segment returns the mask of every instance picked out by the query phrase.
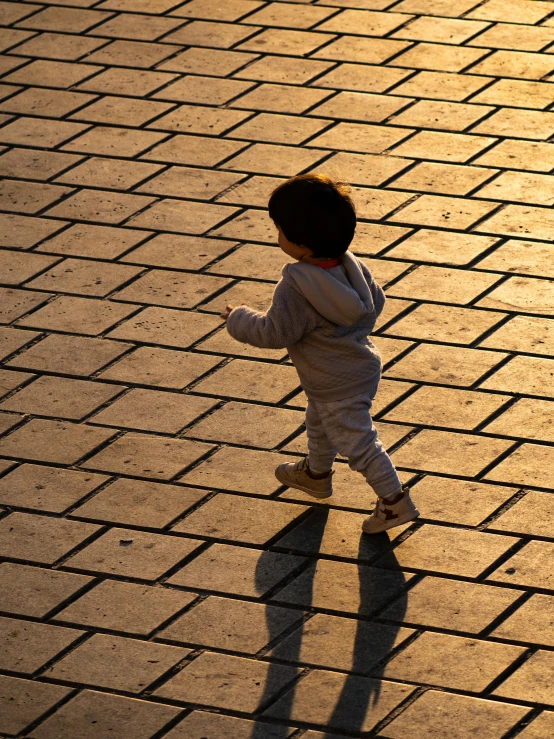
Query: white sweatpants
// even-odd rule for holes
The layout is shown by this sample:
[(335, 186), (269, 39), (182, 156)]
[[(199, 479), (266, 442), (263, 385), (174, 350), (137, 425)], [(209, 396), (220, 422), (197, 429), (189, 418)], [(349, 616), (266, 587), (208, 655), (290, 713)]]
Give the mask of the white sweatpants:
[(306, 424), (308, 439), (308, 460), (310, 470), (316, 473), (322, 473), (330, 470), (338, 453), (347, 458), (350, 468), (363, 474), (368, 483), (380, 498), (394, 498), (401, 490), (401, 483), (390, 457), (377, 437), (377, 433), (370, 414), (372, 400), (368, 392), (353, 397), (333, 402), (324, 402), (309, 400), (306, 413)]

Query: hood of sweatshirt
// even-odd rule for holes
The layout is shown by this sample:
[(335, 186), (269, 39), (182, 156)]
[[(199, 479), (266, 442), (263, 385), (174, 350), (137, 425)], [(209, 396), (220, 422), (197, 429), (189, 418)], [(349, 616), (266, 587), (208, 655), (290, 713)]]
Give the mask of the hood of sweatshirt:
[(324, 318), (341, 327), (351, 327), (375, 313), (375, 308), (369, 287), (357, 259), (347, 251), (342, 257), (342, 265), (329, 269), (323, 269), (314, 265), (299, 262), (285, 266), (284, 271), (293, 279), (301, 293)]

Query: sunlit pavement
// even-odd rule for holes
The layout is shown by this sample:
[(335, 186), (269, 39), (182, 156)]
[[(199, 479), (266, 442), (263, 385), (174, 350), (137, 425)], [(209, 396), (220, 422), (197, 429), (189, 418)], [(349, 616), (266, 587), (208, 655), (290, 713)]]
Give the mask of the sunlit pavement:
[[(0, 376), (0, 629), (0, 736), (45, 739), (325, 739), (362, 736), (395, 739), (548, 739), (554, 736), (554, 247), (554, 143), (554, 2), (527, 0), (324, 0), (291, 3), (236, 0), (49, 0), (0, 3), (0, 177), (0, 349), (5, 364)], [(228, 303), (267, 308), (284, 260), (265, 208), (270, 191), (285, 178), (314, 169), (351, 182), (360, 221), (353, 247), (389, 295), (374, 339), (384, 359), (384, 375), (373, 409), (379, 431), (423, 515), (418, 521), (375, 538), (360, 536), (361, 522), (375, 501), (365, 482), (338, 460), (334, 496), (325, 504), (278, 486), (273, 469), (307, 450), (302, 424), (305, 398), (284, 350), (258, 350), (232, 341), (218, 314)]]

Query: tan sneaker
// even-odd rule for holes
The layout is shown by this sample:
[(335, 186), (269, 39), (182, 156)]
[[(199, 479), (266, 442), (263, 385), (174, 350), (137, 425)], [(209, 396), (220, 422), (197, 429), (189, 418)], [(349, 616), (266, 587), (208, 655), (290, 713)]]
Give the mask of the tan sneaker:
[(303, 491), (316, 498), (326, 498), (332, 496), (332, 476), (335, 472), (331, 471), (325, 478), (315, 479), (309, 476), (307, 472), (308, 466), (307, 458), (304, 458), (295, 463), (287, 463), (279, 465), (275, 471), (275, 475), (278, 481), (287, 486), (293, 488)]
[(380, 533), (388, 529), (398, 526), (419, 517), (419, 512), (411, 499), (408, 490), (402, 490), (396, 498), (389, 500), (378, 498), (376, 506), (371, 515), (363, 521), (362, 528), (365, 533), (372, 534)]

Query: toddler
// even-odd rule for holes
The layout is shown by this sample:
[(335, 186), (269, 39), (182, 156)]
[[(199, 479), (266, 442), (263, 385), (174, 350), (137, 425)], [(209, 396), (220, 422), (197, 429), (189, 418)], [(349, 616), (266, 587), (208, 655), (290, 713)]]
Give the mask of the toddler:
[(260, 313), (244, 305), (236, 308), (229, 306), (223, 314), (229, 333), (238, 341), (265, 348), (286, 348), (308, 398), (306, 417), (309, 456), (297, 462), (281, 464), (276, 470), (276, 477), (284, 485), (301, 490), (316, 498), (332, 496), (332, 468), (337, 452), (346, 457), (352, 470), (361, 472), (378, 497), (376, 507), (362, 525), (363, 531), (372, 535), (417, 518), (419, 513), (400, 481), (391, 460), (378, 437), (369, 412), (381, 375), (381, 356), (368, 338), (385, 303), (384, 293), (364, 264), (348, 250), (356, 228), (355, 209), (346, 186), (320, 174), (295, 176), (275, 189), (269, 200), (269, 213), (277, 228), (279, 247), (297, 263), (285, 265), (268, 312)]

